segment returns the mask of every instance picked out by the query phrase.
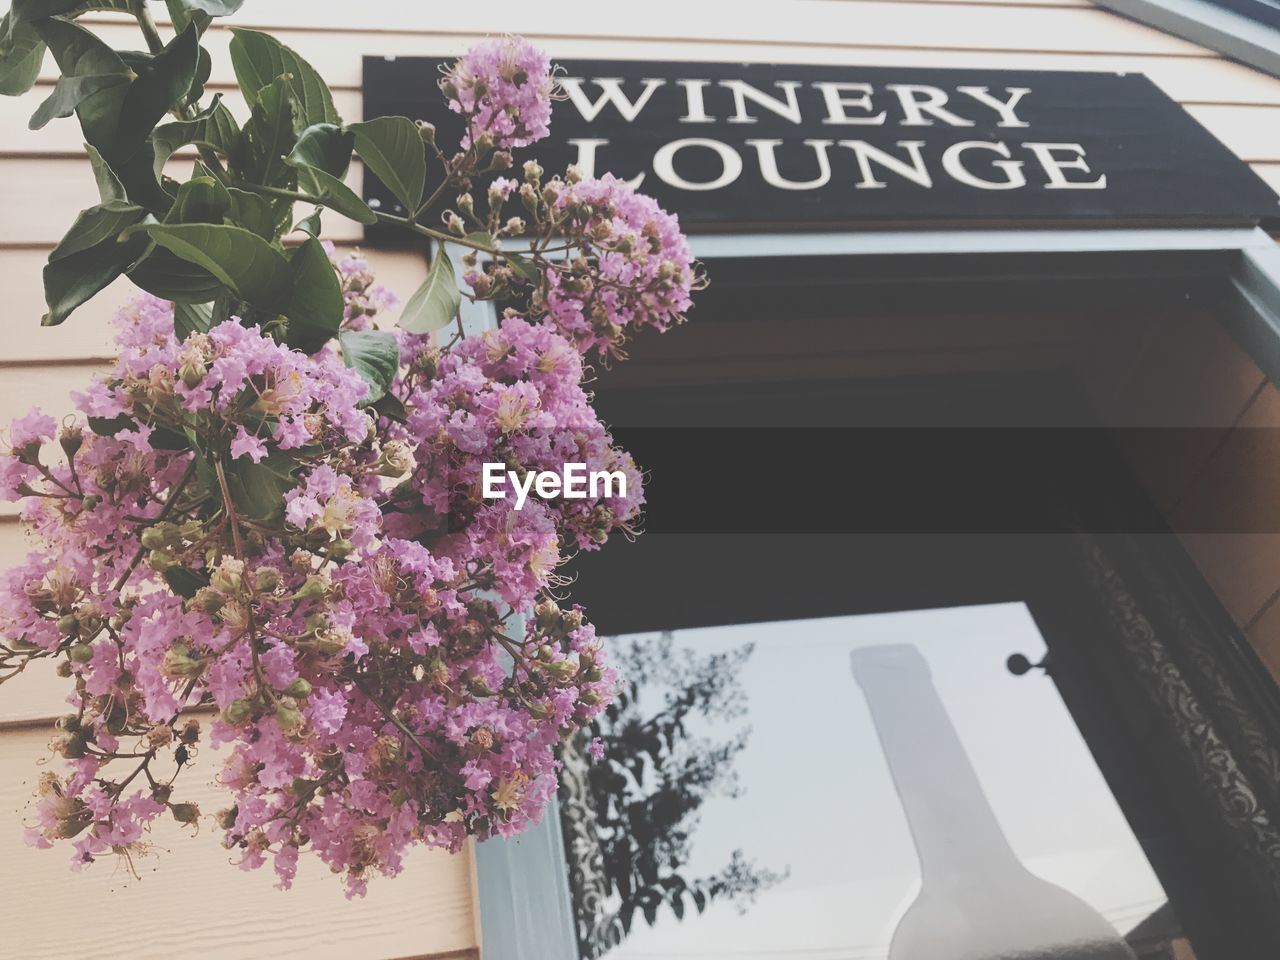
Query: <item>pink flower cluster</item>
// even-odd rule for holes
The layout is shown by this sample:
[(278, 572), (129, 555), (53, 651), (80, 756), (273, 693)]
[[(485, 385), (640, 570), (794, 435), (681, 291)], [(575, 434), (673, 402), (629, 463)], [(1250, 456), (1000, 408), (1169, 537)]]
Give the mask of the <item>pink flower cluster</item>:
[[(194, 823), (202, 812), (175, 797), (172, 782), (204, 736), (190, 709), (216, 706), (210, 741), (229, 750), (219, 778), (232, 796), (216, 820), (246, 870), (271, 861), (283, 886), (291, 883), (300, 849), (310, 848), (359, 894), (374, 873), (395, 874), (412, 842), (457, 849), (466, 836), (511, 835), (539, 816), (556, 787), (556, 745), (606, 705), (616, 684), (589, 623), (544, 596), (567, 545), (591, 548), (635, 518), (641, 503), (640, 476), (593, 414), (581, 385), (582, 357), (556, 332), (515, 317), (443, 354), (423, 338), (403, 337), (406, 365), (393, 387), (406, 416), (381, 418), (358, 404), (366, 388), (332, 351), (306, 357), (233, 320), (179, 343), (167, 329), (169, 306), (146, 297), (119, 314), (121, 356), (113, 371), (79, 398), (95, 429), (65, 427), (36, 412), (14, 423), (0, 478), (44, 543), (24, 564), (0, 576), (0, 673), (52, 656), (75, 685), (53, 746), (69, 765), (65, 775), (45, 775), (29, 839), (38, 846), (73, 837), (77, 866), (110, 852), (144, 854), (148, 824), (167, 810), (182, 823)], [(487, 458), (539, 470), (570, 457), (627, 471), (628, 497), (613, 501), (531, 502), (517, 512), (511, 500), (479, 500), (480, 464)], [(302, 455), (279, 504), (279, 517), (249, 514), (252, 485), (271, 479), (273, 462), (286, 452)], [(67, 462), (46, 466), (40, 448), (58, 432)], [(165, 448), (175, 435), (192, 436), (197, 453)]]
[[(554, 84), (548, 58), (521, 39), (507, 38), (477, 45), (441, 81), (450, 106), (468, 118), (467, 152), (443, 163), (445, 180), (462, 190), (449, 229), (533, 237), (525, 257), (463, 258), (476, 297), (499, 298), (523, 286), (531, 305), (527, 317), (508, 311), (495, 330), (439, 344), (431, 337), (361, 333), (399, 350), (399, 369), (373, 393), (335, 340), (310, 356), (290, 348), (280, 319), (254, 327), (233, 317), (178, 339), (171, 304), (144, 296), (117, 315), (119, 358), (111, 371), (74, 398), (82, 416), (60, 424), (36, 410), (13, 423), (0, 462), (0, 498), (17, 501), (38, 545), (22, 565), (0, 574), (0, 684), (47, 658), (70, 683), (69, 708), (51, 744), (67, 769), (41, 778), (28, 842), (42, 846), (73, 839), (77, 868), (111, 852), (130, 858), (147, 853), (149, 825), (166, 812), (184, 825), (209, 814), (177, 796), (180, 775), (204, 742), (223, 749), (219, 780), (230, 796), (214, 819), (245, 870), (271, 863), (283, 887), (292, 883), (301, 851), (310, 850), (360, 895), (373, 874), (395, 875), (415, 842), (456, 851), (467, 836), (513, 835), (540, 817), (556, 789), (557, 747), (605, 709), (618, 681), (582, 611), (553, 600), (557, 568), (573, 551), (597, 549), (614, 531), (633, 534), (643, 502), (640, 472), (595, 414), (583, 385), (586, 356), (617, 357), (627, 333), (678, 323), (700, 278), (675, 218), (611, 177), (585, 181), (573, 171), (545, 183), (537, 163), (526, 164), (523, 181), (500, 177), (487, 189), (487, 220), (480, 220), (470, 191), (484, 152), (496, 150), (486, 171), (509, 168), (507, 150), (546, 135)], [(377, 284), (363, 259), (329, 253), (345, 293), (344, 331), (370, 331), (396, 298)], [(531, 494), (518, 510), (509, 486), (573, 462), (615, 481), (579, 500)], [(485, 464), (502, 464), (508, 497), (485, 495)], [(502, 216), (501, 205), (517, 193), (532, 220)]]
[(547, 135), (555, 86), (550, 60), (545, 53), (520, 37), (505, 37), (485, 41), (473, 47), (455, 63), (441, 81), (441, 88), (451, 109), (467, 118), (467, 129), (461, 144), (465, 150), (482, 141), (490, 148), (505, 149), (526, 146)]
[[(675, 216), (609, 173), (599, 178), (584, 178), (571, 166), (563, 179), (557, 176), (544, 183), (542, 167), (532, 161), (525, 163), (522, 184), (504, 176), (494, 180), (487, 190), (488, 220), (475, 222), (495, 235), (532, 234), (535, 238), (531, 260), (539, 269), (529, 296), (531, 318), (548, 320), (585, 355), (594, 355), (606, 361), (625, 356), (622, 347), (631, 334), (648, 327), (662, 332), (683, 320), (693, 292), (705, 283)], [(530, 282), (527, 267), (495, 259), (481, 267), (477, 257), (468, 257), (464, 280), (479, 297), (502, 297)], [(503, 206), (517, 190), (528, 217), (504, 219)]]
[(585, 352), (594, 348), (605, 355), (617, 355), (617, 348), (629, 334), (648, 326), (663, 332), (680, 319), (691, 303), (691, 293), (701, 282), (677, 217), (664, 211), (652, 198), (639, 193), (608, 173), (599, 178), (579, 179), (572, 177), (555, 200), (561, 232), (579, 242), (578, 256), (548, 273), (548, 286), (541, 303), (552, 322)]

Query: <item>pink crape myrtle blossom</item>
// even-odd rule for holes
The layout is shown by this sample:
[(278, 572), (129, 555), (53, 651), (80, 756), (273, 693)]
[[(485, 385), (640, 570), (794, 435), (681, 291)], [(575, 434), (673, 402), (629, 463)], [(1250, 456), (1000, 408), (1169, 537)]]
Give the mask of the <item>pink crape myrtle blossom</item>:
[[(612, 178), (552, 177), (532, 161), (514, 178), (508, 151), (546, 135), (554, 87), (550, 61), (522, 39), (487, 40), (462, 57), (441, 83), (451, 107), (468, 119), (464, 152), (443, 161), (444, 183), (460, 192), (445, 221), (457, 237), (488, 235), (495, 246), (482, 268), (473, 249), (462, 258), (472, 297), (523, 302), (482, 335), (385, 333), (384, 317), (397, 303), (358, 254), (327, 250), (344, 295), (340, 334), (311, 354), (294, 348), (283, 318), (225, 316), (178, 337), (173, 304), (143, 295), (116, 315), (118, 357), (111, 369), (72, 397), (79, 413), (60, 421), (34, 410), (0, 433), (0, 498), (18, 503), (33, 546), (24, 562), (0, 574), (0, 684), (47, 658), (68, 682), (68, 708), (50, 744), (65, 766), (43, 773), (29, 813), (28, 843), (43, 847), (70, 840), (77, 870), (111, 853), (132, 861), (148, 853), (150, 827), (162, 815), (192, 827), (209, 818), (242, 870), (271, 866), (281, 887), (291, 885), (305, 851), (343, 877), (350, 896), (363, 894), (372, 876), (395, 876), (415, 843), (457, 851), (468, 837), (513, 836), (540, 818), (557, 787), (558, 747), (602, 713), (619, 681), (583, 610), (553, 595), (567, 585), (556, 572), (572, 554), (637, 531), (644, 502), (641, 471), (595, 414), (587, 389), (592, 361), (616, 358), (629, 334), (679, 323), (701, 278), (674, 217)], [(485, 496), (485, 463), (517, 480), (570, 463), (622, 477), (626, 489), (578, 498)], [(181, 798), (184, 769), (204, 744), (223, 748), (216, 779), (228, 797), (216, 814)], [(373, 338), (391, 352), (384, 377), (369, 380), (343, 348)], [(529, 237), (527, 256), (505, 254), (502, 239)], [(518, 197), (528, 218), (504, 215), (502, 205)]]
[[(172, 306), (144, 296), (117, 315), (119, 358), (111, 372), (78, 396), (85, 419), (63, 427), (36, 413), (14, 422), (0, 469), (40, 545), (23, 564), (0, 575), (0, 632), (9, 646), (61, 657), (60, 671), (76, 685), (52, 746), (68, 763), (67, 774), (46, 773), (27, 839), (38, 846), (72, 838), (77, 868), (111, 852), (144, 855), (148, 825), (164, 813), (191, 824), (203, 813), (177, 796), (169, 782), (203, 738), (229, 750), (218, 779), (230, 798), (215, 820), (245, 870), (271, 863), (284, 887), (294, 878), (299, 849), (309, 849), (362, 894), (371, 875), (398, 873), (407, 847), (417, 842), (457, 850), (467, 836), (513, 835), (540, 816), (556, 786), (556, 746), (609, 703), (617, 679), (582, 612), (547, 598), (558, 566), (573, 549), (594, 549), (615, 529), (631, 530), (643, 501), (639, 471), (591, 411), (579, 351), (550, 327), (509, 314), (498, 328), (441, 352), (428, 338), (401, 335), (404, 366), (391, 389), (405, 413), (393, 419), (360, 404), (368, 388), (333, 349), (306, 356), (233, 319), (177, 342), (163, 323)], [(570, 458), (626, 471), (627, 498), (527, 503), (479, 498), (483, 462), (493, 459), (527, 471), (550, 468)], [(248, 469), (295, 449), (306, 454), (279, 501), (279, 519), (233, 515)], [(197, 437), (196, 451), (170, 449), (169, 439), (186, 430)], [(57, 436), (65, 460), (47, 464), (41, 444)], [(210, 724), (185, 715), (204, 704), (219, 711)]]
[(521, 37), (505, 37), (485, 41), (473, 47), (453, 65), (440, 82), (450, 109), (466, 118), (468, 127), (460, 145), (467, 150), (483, 139), (488, 147), (507, 149), (526, 146), (548, 135), (555, 84), (551, 63), (545, 53)]

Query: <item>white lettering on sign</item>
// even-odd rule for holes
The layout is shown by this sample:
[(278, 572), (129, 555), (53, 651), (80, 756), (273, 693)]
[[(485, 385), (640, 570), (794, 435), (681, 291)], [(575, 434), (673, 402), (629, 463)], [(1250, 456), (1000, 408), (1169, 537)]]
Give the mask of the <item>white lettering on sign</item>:
[[(882, 140), (761, 137), (735, 141), (712, 136), (685, 137), (657, 144), (647, 164), (632, 153), (624, 157), (609, 155), (608, 137), (582, 137), (566, 141), (576, 152), (576, 165), (586, 177), (600, 174), (605, 164), (638, 189), (650, 174), (669, 187), (692, 192), (712, 192), (734, 184), (750, 169), (771, 188), (794, 192), (814, 191), (843, 182), (859, 190), (881, 190), (896, 186), (929, 191), (945, 180), (977, 190), (1105, 190), (1107, 177), (1092, 171), (1081, 143), (975, 139), (934, 146), (909, 136), (887, 143)], [(648, 78), (626, 82), (616, 77), (565, 77), (560, 80), (573, 107), (589, 123), (612, 115), (630, 124), (641, 121), (662, 87), (682, 106), (677, 122), (688, 125), (759, 125), (764, 119), (796, 125), (811, 121), (827, 128), (876, 127), (1022, 130), (1033, 126), (1020, 111), (1035, 96), (1032, 87), (959, 85), (948, 89), (934, 84), (780, 80), (758, 85), (740, 79)]]
[(590, 122), (596, 119), (607, 106), (613, 106), (627, 122), (634, 122), (651, 98), (655, 91), (666, 83), (664, 79), (650, 78), (643, 80), (644, 89), (633, 102), (621, 90), (622, 78), (592, 78), (592, 82), (600, 88), (601, 94), (592, 102), (582, 88), (583, 78), (561, 77), (560, 83), (571, 101), (585, 120)]

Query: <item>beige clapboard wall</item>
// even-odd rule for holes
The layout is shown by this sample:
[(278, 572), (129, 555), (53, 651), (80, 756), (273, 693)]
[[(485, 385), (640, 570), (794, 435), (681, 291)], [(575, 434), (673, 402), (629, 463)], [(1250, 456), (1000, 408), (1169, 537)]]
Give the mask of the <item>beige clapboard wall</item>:
[[(1212, 52), (1092, 7), (1086, 0), (785, 0), (765, 5), (708, 0), (698, 3), (597, 4), (554, 9), (531, 3), (429, 4), (392, 0), (248, 0), (236, 23), (273, 29), (328, 77), (345, 118), (360, 118), (360, 55), (454, 54), (492, 30), (524, 33), (559, 57), (739, 61), (1145, 72), (1270, 182), (1280, 187), (1280, 81), (1227, 61)], [(0, 958), (210, 957), (349, 958), (474, 957), (480, 948), (471, 858), (415, 853), (403, 878), (374, 885), (368, 900), (348, 904), (328, 875), (305, 871), (293, 893), (275, 892), (267, 874), (241, 875), (208, 832), (192, 840), (169, 830), (157, 836), (155, 856), (139, 862), (140, 881), (106, 863), (75, 877), (67, 873), (64, 853), (31, 851), (20, 844), (21, 822), (59, 694), (48, 677), (34, 676), (0, 692), (0, 883), (8, 892), (8, 916)], [(0, 274), (6, 290), (6, 331), (0, 343), (0, 424), (36, 403), (53, 412), (68, 409), (67, 392), (91, 376), (108, 351), (107, 318), (129, 287), (122, 281), (56, 330), (41, 329), (40, 268), (49, 249), (78, 209), (96, 200), (73, 120), (58, 121), (36, 134), (24, 123), (53, 77), (47, 71), (40, 90), (18, 101), (0, 99)], [(1232, 604), (1241, 622), (1252, 621), (1274, 596), (1280, 577), (1253, 573), (1280, 570), (1280, 543), (1267, 539), (1243, 560), (1239, 544), (1201, 551), (1207, 565), (1236, 571), (1216, 578), (1227, 586), (1251, 579)], [(1280, 397), (1248, 363), (1210, 336), (1225, 358), (1216, 369), (1227, 425), (1248, 418), (1280, 424)], [(414, 253), (371, 253), (384, 281), (407, 293), (424, 271)], [(239, 106), (226, 53), (227, 32), (216, 27), (207, 38), (214, 58), (212, 85)], [(21, 555), (24, 542), (10, 510), (0, 514), (0, 565)], [(1205, 453), (1197, 481), (1215, 458), (1227, 474), (1249, 453), (1226, 446)], [(112, 41), (138, 47), (136, 30), (126, 21), (102, 17)], [(329, 217), (330, 238), (346, 246), (359, 240), (354, 226)], [(208, 786), (210, 757), (203, 757), (190, 779), (217, 806)], [(1280, 651), (1280, 613), (1273, 624), (1252, 623), (1256, 636), (1274, 633)]]

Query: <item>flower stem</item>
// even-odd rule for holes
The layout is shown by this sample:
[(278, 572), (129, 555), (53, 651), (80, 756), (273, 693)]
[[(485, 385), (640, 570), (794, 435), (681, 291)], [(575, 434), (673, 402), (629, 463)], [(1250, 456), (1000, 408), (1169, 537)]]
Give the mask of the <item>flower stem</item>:
[[(400, 217), (378, 211), (372, 211), (379, 221), (403, 227), (441, 242), (452, 243), (487, 253), (496, 254), (501, 252), (499, 248), (491, 245), (460, 237), (419, 224), (406, 217)], [(232, 180), (230, 185), (248, 191), (321, 206), (329, 207), (324, 199), (296, 191), (273, 187), (240, 180)]]

